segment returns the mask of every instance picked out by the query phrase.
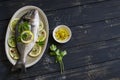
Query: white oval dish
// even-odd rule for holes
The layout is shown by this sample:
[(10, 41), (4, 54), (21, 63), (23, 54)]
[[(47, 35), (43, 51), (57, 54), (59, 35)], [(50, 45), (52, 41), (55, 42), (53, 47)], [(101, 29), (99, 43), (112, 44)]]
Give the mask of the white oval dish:
[[(69, 27), (65, 25), (58, 25), (53, 31), (53, 36), (54, 40), (58, 42), (59, 43), (66, 43), (67, 42), (71, 39), (72, 33)], [(60, 28), (64, 28), (68, 31), (69, 35), (68, 39), (67, 39), (63, 41), (58, 40), (55, 36), (55, 32)]]
[(37, 9), (39, 12), (40, 19), (43, 21), (44, 25), (44, 29), (46, 30), (46, 35), (47, 33), (45, 43), (42, 49), (42, 51), (40, 55), (34, 58), (27, 56), (26, 61), (25, 67), (29, 67), (37, 63), (41, 58), (47, 46), (49, 34), (49, 27), (48, 20), (44, 12), (39, 8), (35, 6), (25, 6), (16, 11), (14, 15), (12, 17), (8, 25), (7, 31), (6, 32), (5, 45), (5, 49), (7, 57), (11, 64), (12, 63), (14, 66), (16, 62), (16, 60), (12, 59), (10, 55), (9, 54), (9, 47), (7, 42), (8, 38), (11, 34), (10, 27), (10, 23), (13, 19), (18, 18), (19, 18), (27, 12), (28, 10), (33, 9)]

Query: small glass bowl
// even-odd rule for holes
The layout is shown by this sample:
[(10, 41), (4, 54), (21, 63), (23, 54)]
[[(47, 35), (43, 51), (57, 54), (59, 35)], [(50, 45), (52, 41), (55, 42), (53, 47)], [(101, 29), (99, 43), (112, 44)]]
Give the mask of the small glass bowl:
[[(69, 27), (65, 25), (58, 25), (53, 31), (53, 36), (54, 40), (58, 42), (59, 43), (65, 43), (69, 41), (71, 39), (72, 33)], [(55, 35), (56, 35), (56, 32), (61, 28), (67, 31), (68, 35), (66, 39), (62, 40), (57, 39)]]

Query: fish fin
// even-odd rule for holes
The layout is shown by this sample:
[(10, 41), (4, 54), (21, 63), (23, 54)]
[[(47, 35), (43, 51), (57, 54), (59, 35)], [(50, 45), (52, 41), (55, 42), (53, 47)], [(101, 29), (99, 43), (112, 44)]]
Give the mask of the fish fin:
[(11, 71), (16, 71), (21, 70), (22, 72), (26, 72), (25, 64), (20, 60), (19, 59), (13, 67), (12, 67)]

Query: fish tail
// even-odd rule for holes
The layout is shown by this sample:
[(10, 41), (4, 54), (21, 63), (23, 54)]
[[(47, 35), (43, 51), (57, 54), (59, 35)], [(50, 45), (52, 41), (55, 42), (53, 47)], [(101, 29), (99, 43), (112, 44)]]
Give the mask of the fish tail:
[(23, 61), (19, 59), (16, 63), (12, 68), (11, 71), (16, 71), (21, 70), (22, 72), (26, 72), (26, 70), (25, 65)]

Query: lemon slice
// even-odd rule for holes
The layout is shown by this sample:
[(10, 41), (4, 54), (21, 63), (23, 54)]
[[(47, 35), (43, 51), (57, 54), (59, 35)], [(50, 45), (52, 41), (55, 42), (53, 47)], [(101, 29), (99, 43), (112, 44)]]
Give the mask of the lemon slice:
[(36, 57), (40, 55), (42, 48), (42, 47), (37, 44), (35, 44), (32, 50), (29, 54), (29, 56), (34, 57)]
[(21, 41), (24, 43), (29, 43), (33, 41), (34, 36), (32, 32), (30, 31), (23, 31), (21, 34)]
[(16, 46), (15, 41), (15, 36), (12, 35), (12, 36), (8, 38), (8, 43), (9, 47), (15, 47)]
[(39, 30), (39, 31), (43, 29), (44, 25), (42, 21), (40, 21)]
[(10, 48), (10, 53), (9, 53), (12, 59), (16, 60), (19, 59), (19, 55), (16, 48)]
[(10, 30), (13, 32), (15, 32), (15, 28), (17, 23), (19, 20), (19, 18), (17, 18), (13, 19), (10, 23)]
[(41, 42), (45, 40), (46, 38), (46, 32), (43, 28), (43, 30), (39, 31), (37, 42)]

